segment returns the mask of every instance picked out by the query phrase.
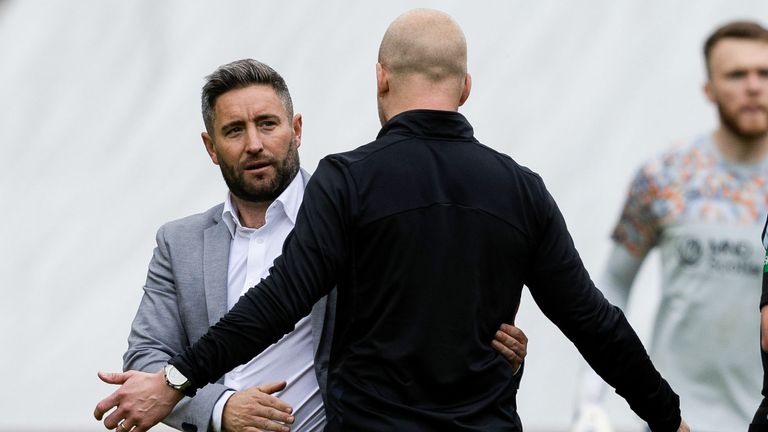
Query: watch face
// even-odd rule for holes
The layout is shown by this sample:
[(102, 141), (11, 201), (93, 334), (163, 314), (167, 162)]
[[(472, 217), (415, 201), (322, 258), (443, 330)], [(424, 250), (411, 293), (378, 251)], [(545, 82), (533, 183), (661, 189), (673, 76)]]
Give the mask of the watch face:
[(174, 367), (171, 366), (166, 369), (166, 377), (169, 383), (175, 386), (180, 386), (186, 383), (188, 380), (183, 374)]

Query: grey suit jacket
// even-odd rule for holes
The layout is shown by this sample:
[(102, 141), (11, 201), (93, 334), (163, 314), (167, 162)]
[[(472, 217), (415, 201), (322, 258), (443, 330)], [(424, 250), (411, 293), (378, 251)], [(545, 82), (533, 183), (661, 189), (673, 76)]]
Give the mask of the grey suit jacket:
[[(157, 244), (150, 262), (143, 296), (128, 338), (129, 347), (123, 357), (123, 369), (158, 372), (171, 357), (196, 341), (227, 312), (227, 274), (231, 236), (222, 218), (223, 203), (202, 213), (167, 223), (160, 228), (156, 237)], [(184, 398), (164, 421), (173, 428), (189, 432), (203, 432), (209, 430), (211, 414), (216, 401), (227, 388), (222, 377), (217, 384), (210, 384), (199, 390), (194, 398)], [(322, 397), (325, 402), (325, 388), (335, 308), (335, 289), (328, 297), (320, 300), (313, 308), (311, 315), (313, 344), (315, 351), (315, 368)], [(309, 176), (304, 172), (305, 182)]]

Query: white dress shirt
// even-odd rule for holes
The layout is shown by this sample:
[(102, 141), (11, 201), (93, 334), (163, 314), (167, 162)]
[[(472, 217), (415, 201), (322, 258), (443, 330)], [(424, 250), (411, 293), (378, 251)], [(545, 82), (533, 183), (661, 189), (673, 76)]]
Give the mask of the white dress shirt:
[[(225, 375), (224, 384), (232, 389), (241, 390), (261, 384), (282, 380), (287, 381), (287, 388), (275, 395), (292, 406), (295, 421), (290, 430), (298, 432), (321, 431), (325, 424), (325, 415), (315, 372), (310, 317), (304, 317), (296, 326), (294, 330), (246, 364), (237, 367)], [(304, 180), (300, 171), (286, 189), (267, 209), (263, 226), (257, 229), (242, 226), (228, 192), (223, 211), (223, 220), (232, 235), (228, 269), (227, 305), (229, 310), (246, 291), (267, 276), (274, 260), (281, 254), (284, 241), (293, 228), (304, 191)], [(212, 421), (215, 432), (220, 432), (224, 405), (234, 391), (228, 391), (217, 401), (212, 414)]]

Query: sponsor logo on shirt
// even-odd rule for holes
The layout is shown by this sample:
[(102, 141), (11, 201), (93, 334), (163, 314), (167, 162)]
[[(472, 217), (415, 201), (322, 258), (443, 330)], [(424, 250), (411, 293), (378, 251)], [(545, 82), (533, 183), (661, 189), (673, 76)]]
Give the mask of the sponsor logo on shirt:
[(692, 238), (685, 238), (678, 242), (677, 248), (680, 259), (683, 265), (694, 265), (701, 259), (702, 253), (702, 246), (698, 239)]
[[(760, 262), (755, 260), (753, 246), (747, 242), (727, 239), (713, 239), (703, 240), (691, 237), (678, 238), (676, 246), (681, 265), (688, 266), (707, 265), (713, 270), (720, 272), (747, 274), (759, 274), (761, 270)], [(768, 272), (768, 254), (762, 265), (762, 271)]]

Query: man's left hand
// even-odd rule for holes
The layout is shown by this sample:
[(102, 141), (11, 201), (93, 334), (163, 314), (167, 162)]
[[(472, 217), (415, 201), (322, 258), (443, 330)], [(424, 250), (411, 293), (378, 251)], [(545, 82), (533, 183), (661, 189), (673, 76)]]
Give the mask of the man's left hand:
[(136, 371), (130, 371), (122, 373), (109, 373), (99, 372), (98, 375), (101, 380), (109, 384), (122, 385), (114, 393), (97, 404), (94, 415), (97, 420), (101, 420), (105, 413), (115, 408), (103, 421), (105, 427), (110, 430), (117, 428), (117, 432), (145, 432), (166, 417), (183, 397), (182, 393), (166, 385), (164, 372), (162, 370), (154, 374)]

